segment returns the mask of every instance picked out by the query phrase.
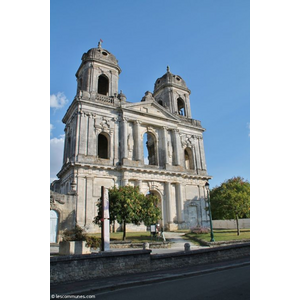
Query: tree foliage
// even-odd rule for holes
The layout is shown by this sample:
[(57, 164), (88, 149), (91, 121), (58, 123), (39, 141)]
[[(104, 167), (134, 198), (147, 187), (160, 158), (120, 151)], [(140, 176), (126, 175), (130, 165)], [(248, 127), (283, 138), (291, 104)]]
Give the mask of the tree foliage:
[[(145, 225), (149, 225), (157, 222), (161, 217), (161, 212), (158, 206), (159, 199), (155, 195), (149, 194), (151, 195), (146, 196), (140, 192), (138, 186), (133, 187), (131, 186), (123, 186), (118, 188), (115, 186), (109, 190), (109, 206), (110, 222), (116, 221), (124, 226), (123, 236), (123, 240), (127, 239), (126, 238), (126, 224), (131, 223), (138, 225), (143, 221)], [(98, 210), (98, 215), (94, 219), (94, 223), (101, 225), (102, 213), (102, 202), (101, 200), (97, 202)]]
[(238, 218), (250, 218), (250, 183), (246, 181), (241, 177), (234, 177), (224, 182), (219, 186), (212, 189), (210, 194), (211, 202), (211, 207), (213, 219), (236, 219), (237, 223), (238, 234), (239, 234)]

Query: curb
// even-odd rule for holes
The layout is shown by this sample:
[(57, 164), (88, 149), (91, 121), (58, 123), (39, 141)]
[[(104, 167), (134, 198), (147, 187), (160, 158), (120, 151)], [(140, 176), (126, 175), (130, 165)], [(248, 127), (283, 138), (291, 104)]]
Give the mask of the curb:
[[(150, 284), (163, 281), (161, 280), (168, 281), (175, 280), (180, 278), (189, 277), (220, 271), (250, 265), (250, 261), (245, 262), (219, 267), (214, 267), (209, 269), (183, 273), (179, 274), (171, 275), (162, 275), (158, 277), (152, 278), (136, 281), (126, 282), (118, 284), (102, 286), (103, 287), (84, 289), (70, 292), (66, 293), (63, 293), (63, 295), (74, 295), (74, 294), (78, 295), (95, 293), (113, 291), (129, 287), (131, 287)], [(50, 295), (57, 294), (54, 293)]]

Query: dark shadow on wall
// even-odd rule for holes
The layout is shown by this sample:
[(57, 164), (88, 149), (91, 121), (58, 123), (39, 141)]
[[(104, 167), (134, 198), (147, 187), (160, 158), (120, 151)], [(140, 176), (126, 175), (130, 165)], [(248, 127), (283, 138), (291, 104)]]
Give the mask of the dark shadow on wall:
[(74, 229), (75, 227), (76, 222), (75, 221), (75, 210), (72, 210), (66, 218), (60, 222), (59, 226), (59, 230), (62, 231), (67, 229), (68, 230)]

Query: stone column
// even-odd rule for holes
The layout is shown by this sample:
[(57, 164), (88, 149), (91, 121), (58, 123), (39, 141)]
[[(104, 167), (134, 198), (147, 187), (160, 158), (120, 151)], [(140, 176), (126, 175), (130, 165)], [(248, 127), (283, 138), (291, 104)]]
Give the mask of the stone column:
[(77, 182), (77, 192), (78, 194), (76, 204), (76, 220), (77, 224), (81, 227), (84, 227), (85, 223), (85, 217), (86, 197), (86, 177), (78, 177)]
[(128, 153), (127, 136), (128, 136), (127, 131), (127, 119), (125, 118), (123, 118), (122, 123), (122, 137), (121, 144), (123, 149), (122, 153), (122, 157), (123, 159), (128, 157)]
[(94, 123), (95, 116), (91, 115), (93, 114), (88, 114), (87, 129), (87, 154), (89, 155), (96, 156), (97, 154), (97, 149), (98, 137), (95, 133), (95, 121)]
[(67, 127), (65, 127), (64, 132), (65, 132), (64, 147), (63, 163), (66, 163), (67, 159), (67, 155), (68, 151), (67, 149), (68, 145), (68, 140)]
[(168, 134), (167, 127), (164, 126), (163, 129), (163, 144), (165, 156), (165, 163), (166, 165), (170, 165), (168, 151)]
[(109, 152), (109, 159), (112, 160), (113, 160), (114, 156), (114, 130), (112, 129), (110, 129), (109, 134), (109, 150), (108, 148)]
[(142, 192), (142, 180), (136, 180), (136, 186), (139, 186), (139, 191)]
[(164, 185), (166, 204), (166, 223), (170, 223), (172, 222), (171, 218), (171, 187), (170, 182), (165, 182), (165, 187)]
[(201, 135), (199, 139), (200, 148), (200, 152), (201, 160), (202, 170), (206, 170), (206, 163), (204, 151), (203, 137)]
[(75, 151), (75, 161), (78, 161), (79, 148), (79, 144), (80, 130), (80, 115), (77, 111), (76, 116), (77, 120), (76, 129), (76, 134)]
[(94, 216), (94, 208), (93, 201), (91, 201), (93, 197), (92, 193), (93, 185), (93, 178), (91, 177), (86, 177), (85, 197), (85, 220), (84, 224), (85, 226), (91, 224), (93, 224), (92, 223)]
[(193, 144), (191, 147), (192, 152), (193, 166), (193, 170), (197, 170), (198, 169), (198, 165), (196, 157), (196, 148)]
[(176, 166), (180, 166), (181, 164), (182, 159), (181, 158), (180, 143), (179, 130), (177, 129), (173, 129), (174, 142), (175, 152), (174, 150), (175, 160), (175, 164)]
[(80, 111), (80, 126), (79, 133), (80, 131), (79, 140), (79, 154), (86, 155), (87, 155), (87, 117), (83, 111)]
[(141, 154), (141, 148), (140, 133), (140, 126), (141, 122), (137, 120), (134, 123), (134, 154), (135, 160), (140, 161), (142, 161)]
[(191, 113), (190, 104), (190, 100), (188, 95), (184, 94), (186, 109), (186, 115), (188, 118), (192, 118)]
[(114, 149), (114, 164), (115, 166), (118, 161), (119, 157), (119, 127), (118, 125), (119, 123), (117, 118), (111, 120), (115, 121), (114, 122), (114, 135), (113, 133), (114, 141), (113, 145)]
[(178, 223), (182, 223), (184, 220), (183, 208), (182, 189), (182, 184), (178, 183), (176, 183), (176, 196), (177, 218)]
[(196, 137), (195, 140), (195, 145), (194, 150), (195, 148), (195, 154), (196, 168), (197, 170), (201, 170), (202, 169), (201, 164), (200, 150), (199, 137)]

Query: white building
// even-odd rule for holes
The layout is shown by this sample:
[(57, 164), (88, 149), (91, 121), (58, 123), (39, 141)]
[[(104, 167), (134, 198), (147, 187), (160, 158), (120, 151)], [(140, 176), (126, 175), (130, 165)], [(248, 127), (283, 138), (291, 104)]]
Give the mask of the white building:
[[(88, 232), (98, 232), (100, 228), (92, 223), (97, 211), (96, 203), (100, 196), (101, 186), (109, 187), (124, 185), (138, 185), (142, 193), (152, 192), (160, 198), (162, 216), (161, 225), (168, 230), (189, 228), (199, 225), (209, 227), (209, 216), (207, 212), (206, 192), (204, 186), (211, 177), (207, 174), (203, 139), (204, 129), (199, 121), (192, 119), (190, 101), (190, 91), (181, 77), (170, 72), (169, 67), (164, 75), (156, 80), (153, 93), (147, 91), (140, 102), (128, 102), (125, 95), (118, 90), (118, 81), (121, 70), (114, 55), (101, 47), (101, 43), (96, 47), (83, 54), (81, 64), (76, 74), (77, 82), (77, 92), (63, 119), (65, 126), (65, 140), (63, 166), (57, 175), (59, 180), (52, 183), (52, 190), (59, 194), (72, 195), (74, 211), (74, 221)], [(62, 213), (58, 213), (59, 225), (63, 220)], [(63, 204), (57, 204), (63, 212)]]

